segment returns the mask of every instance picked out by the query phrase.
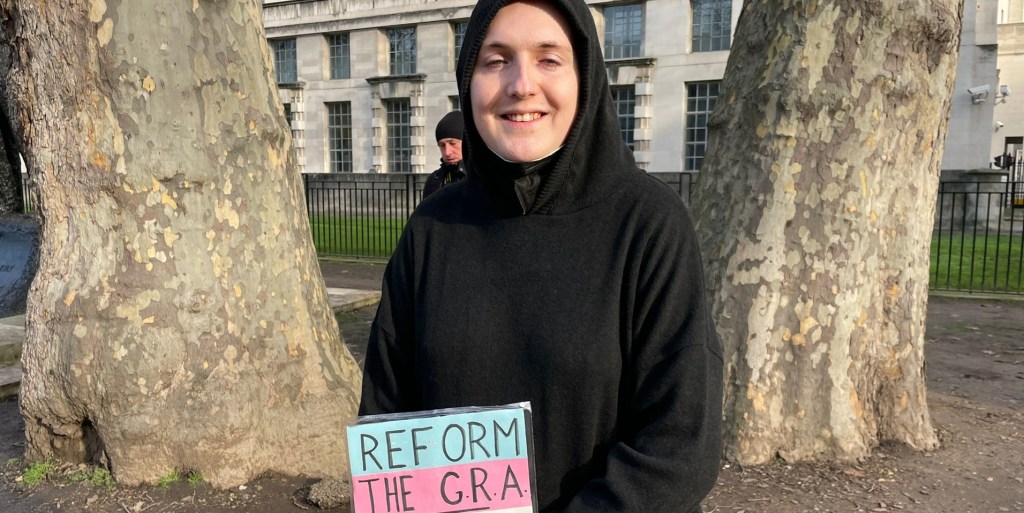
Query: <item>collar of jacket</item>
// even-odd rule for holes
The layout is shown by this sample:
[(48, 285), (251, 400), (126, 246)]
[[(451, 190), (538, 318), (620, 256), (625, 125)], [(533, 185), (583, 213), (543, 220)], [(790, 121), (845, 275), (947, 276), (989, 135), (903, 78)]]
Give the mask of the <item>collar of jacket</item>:
[(440, 170), (444, 176), (441, 177), (446, 179), (448, 175), (460, 179), (465, 177), (466, 173), (465, 165), (463, 159), (453, 164), (450, 164), (441, 159)]

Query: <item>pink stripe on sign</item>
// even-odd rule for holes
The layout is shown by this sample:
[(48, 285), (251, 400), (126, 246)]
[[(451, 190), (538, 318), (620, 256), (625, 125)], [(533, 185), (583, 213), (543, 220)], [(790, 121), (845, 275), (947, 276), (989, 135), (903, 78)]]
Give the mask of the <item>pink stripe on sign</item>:
[(466, 464), (407, 471), (371, 474), (356, 477), (353, 482), (354, 513), (401, 513), (407, 511), (441, 513), (484, 511), (494, 512), (507, 509), (529, 507), (533, 502), (529, 471), (529, 462), (527, 458), (487, 461)]

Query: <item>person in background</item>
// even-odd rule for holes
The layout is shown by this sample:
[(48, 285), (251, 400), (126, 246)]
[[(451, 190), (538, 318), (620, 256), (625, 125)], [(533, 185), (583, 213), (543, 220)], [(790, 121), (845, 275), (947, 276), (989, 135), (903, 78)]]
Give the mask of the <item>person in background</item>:
[(536, 492), (541, 512), (700, 513), (701, 503), (715, 483), (721, 465), (723, 367), (722, 350), (710, 314), (697, 239), (684, 203), (666, 184), (640, 170), (620, 133), (599, 38), (586, 0), (480, 0), (468, 23), (456, 77), (464, 110), (467, 177), (416, 208), (384, 273), (381, 299), (368, 341), (360, 413), (375, 414), (531, 402), (535, 438)]
[(448, 112), (439, 122), (435, 130), (435, 136), (438, 148), (441, 153), (441, 166), (435, 171), (429, 175), (424, 186), (423, 194), (424, 198), (448, 184), (460, 180), (466, 176), (462, 153), (462, 141), (464, 130), (464, 123), (461, 112)]

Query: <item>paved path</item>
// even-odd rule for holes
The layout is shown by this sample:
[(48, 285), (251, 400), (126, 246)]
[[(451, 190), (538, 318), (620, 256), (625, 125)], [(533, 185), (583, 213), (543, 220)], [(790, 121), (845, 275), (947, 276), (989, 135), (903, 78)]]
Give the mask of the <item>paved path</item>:
[(366, 290), (346, 288), (340, 288), (328, 287), (327, 290), (329, 304), (336, 313), (339, 312), (349, 311), (375, 304), (380, 301), (381, 292), (376, 290)]

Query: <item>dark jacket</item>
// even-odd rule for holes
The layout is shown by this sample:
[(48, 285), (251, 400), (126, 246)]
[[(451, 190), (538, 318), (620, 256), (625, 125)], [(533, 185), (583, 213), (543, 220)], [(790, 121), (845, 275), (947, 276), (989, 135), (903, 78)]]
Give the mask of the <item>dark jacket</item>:
[[(523, 165), (505, 163), (483, 144), (470, 111), (465, 112), (468, 177), (421, 203), (410, 219), (386, 270), (380, 303), (367, 348), (361, 414), (531, 401), (533, 408), (539, 504), (544, 512), (696, 512), (718, 476), (721, 452), (722, 356), (707, 304), (697, 242), (685, 207), (673, 190), (638, 169), (619, 132), (598, 39), (589, 10), (583, 0), (557, 1), (573, 28), (581, 85), (577, 118), (562, 149), (543, 163)], [(461, 104), (470, 110), (469, 81), (485, 30), (505, 0), (482, 0), (471, 17), (459, 63)]]
[(423, 198), (425, 198), (442, 187), (462, 179), (466, 176), (465, 166), (462, 160), (454, 164), (447, 164), (442, 160), (441, 166), (427, 177), (424, 185), (423, 194)]

